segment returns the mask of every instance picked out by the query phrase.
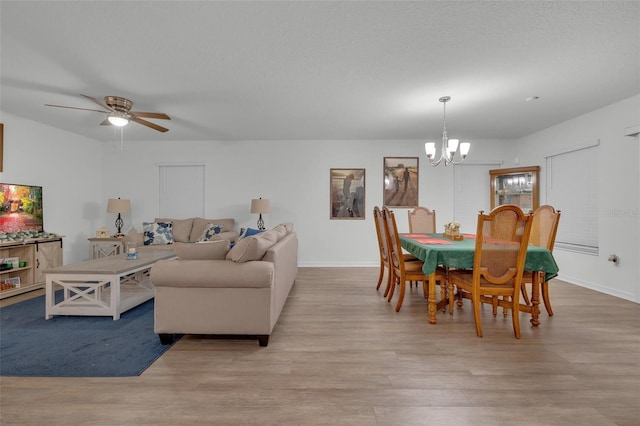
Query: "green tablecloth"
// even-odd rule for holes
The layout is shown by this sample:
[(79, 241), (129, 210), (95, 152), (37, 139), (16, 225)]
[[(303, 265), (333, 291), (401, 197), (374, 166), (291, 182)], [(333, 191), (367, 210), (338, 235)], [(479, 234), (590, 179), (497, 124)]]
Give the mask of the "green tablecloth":
[[(426, 275), (433, 273), (438, 265), (454, 268), (472, 268), (473, 264), (475, 245), (475, 238), (466, 238), (461, 241), (456, 241), (446, 240), (442, 234), (425, 234), (433, 237), (443, 239), (454, 244), (427, 244), (421, 243), (410, 237), (405, 234), (400, 234), (400, 240), (403, 248), (424, 262), (423, 271)], [(548, 249), (531, 245), (528, 248), (525, 263), (525, 270), (545, 272), (545, 282), (557, 276), (559, 269), (552, 254)]]

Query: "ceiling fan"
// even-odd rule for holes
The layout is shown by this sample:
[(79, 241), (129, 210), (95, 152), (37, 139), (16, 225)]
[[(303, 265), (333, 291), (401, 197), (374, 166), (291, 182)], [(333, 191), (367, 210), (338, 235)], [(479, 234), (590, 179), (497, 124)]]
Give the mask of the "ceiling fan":
[(131, 121), (135, 122), (161, 132), (166, 132), (170, 130), (142, 118), (146, 118), (170, 120), (169, 116), (163, 113), (145, 112), (131, 111), (133, 102), (125, 98), (116, 96), (104, 96), (104, 103), (88, 95), (80, 94), (85, 98), (90, 100), (103, 108), (103, 110), (73, 107), (60, 105), (44, 104), (47, 106), (74, 109), (98, 112), (108, 114), (107, 118), (99, 124), (104, 125), (114, 125), (120, 127), (127, 125)]

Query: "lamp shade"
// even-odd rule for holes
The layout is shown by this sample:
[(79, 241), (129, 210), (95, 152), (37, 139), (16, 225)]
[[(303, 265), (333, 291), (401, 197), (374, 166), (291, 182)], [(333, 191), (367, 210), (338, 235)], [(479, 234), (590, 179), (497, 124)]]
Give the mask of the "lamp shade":
[(130, 204), (130, 200), (117, 198), (117, 199), (108, 199), (107, 212), (110, 213), (128, 213), (131, 211)]
[(270, 212), (270, 203), (268, 199), (264, 199), (260, 198), (258, 199), (252, 199), (250, 213), (255, 214), (271, 213)]

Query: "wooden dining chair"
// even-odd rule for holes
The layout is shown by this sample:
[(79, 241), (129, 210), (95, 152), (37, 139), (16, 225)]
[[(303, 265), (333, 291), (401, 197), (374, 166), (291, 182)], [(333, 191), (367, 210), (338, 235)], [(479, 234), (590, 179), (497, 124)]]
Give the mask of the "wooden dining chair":
[[(393, 268), (390, 267), (390, 251), (387, 231), (381, 209), (377, 206), (374, 206), (373, 212), (374, 222), (375, 223), (380, 257), (380, 269), (378, 281), (376, 286), (376, 290), (380, 289), (386, 270), (387, 274), (387, 284), (384, 293), (384, 297), (388, 296), (391, 286), (393, 272)], [(405, 253), (402, 258), (406, 262), (420, 262), (420, 260), (411, 254)]]
[[(403, 303), (405, 292), (406, 282), (411, 281), (422, 282), (423, 287), (424, 297), (427, 298), (429, 293), (429, 276), (424, 274), (422, 270), (424, 263), (421, 261), (405, 261), (403, 254), (394, 213), (385, 206), (382, 209), (382, 214), (386, 227), (389, 244), (390, 254), (390, 267), (393, 271), (391, 286), (388, 296), (388, 302), (392, 300), (396, 285), (400, 288), (395, 310), (399, 312)], [(436, 272), (436, 282), (441, 285), (441, 298), (446, 297), (446, 288), (447, 284), (446, 277), (446, 273), (441, 267)], [(453, 298), (453, 292), (449, 292), (449, 298), (450, 306), (452, 306)]]
[(515, 337), (520, 338), (519, 310), (520, 292), (525, 261), (532, 222), (532, 216), (524, 213), (517, 205), (503, 205), (494, 209), (487, 215), (480, 212), (478, 217), (473, 267), (471, 271), (455, 270), (449, 272), (448, 278), (463, 298), (472, 300), (477, 337), (482, 337), (480, 310), (481, 302), (493, 305), (495, 314), (497, 306), (510, 309)]
[(436, 233), (436, 212), (425, 207), (417, 206), (412, 211), (408, 211), (409, 233)]
[[(546, 248), (552, 252), (554, 247), (561, 211), (556, 211), (551, 205), (542, 205), (534, 211), (533, 216), (529, 244)], [(549, 283), (540, 276), (541, 289), (541, 293), (545, 308), (549, 316), (553, 316), (553, 311), (550, 303), (549, 292)], [(527, 291), (527, 283), (532, 285), (533, 279), (533, 274), (543, 274), (542, 272), (534, 271), (525, 271), (523, 276), (522, 287), (522, 295), (524, 300), (527, 305), (531, 304)]]

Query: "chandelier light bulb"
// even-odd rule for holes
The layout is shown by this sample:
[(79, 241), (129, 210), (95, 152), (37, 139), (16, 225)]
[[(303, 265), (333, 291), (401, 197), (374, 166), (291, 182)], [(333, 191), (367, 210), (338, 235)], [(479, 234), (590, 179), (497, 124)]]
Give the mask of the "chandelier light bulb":
[(464, 158), (468, 155), (468, 154), (470, 150), (470, 145), (472, 145), (468, 142), (464, 142), (460, 144), (460, 153), (463, 159)]
[(426, 142), (425, 145), (425, 152), (428, 158), (430, 159), (434, 157), (435, 155), (436, 150), (435, 146), (435, 142)]
[(448, 152), (452, 153), (453, 154), (455, 153), (458, 147), (459, 141), (458, 139), (449, 139), (448, 142)]

